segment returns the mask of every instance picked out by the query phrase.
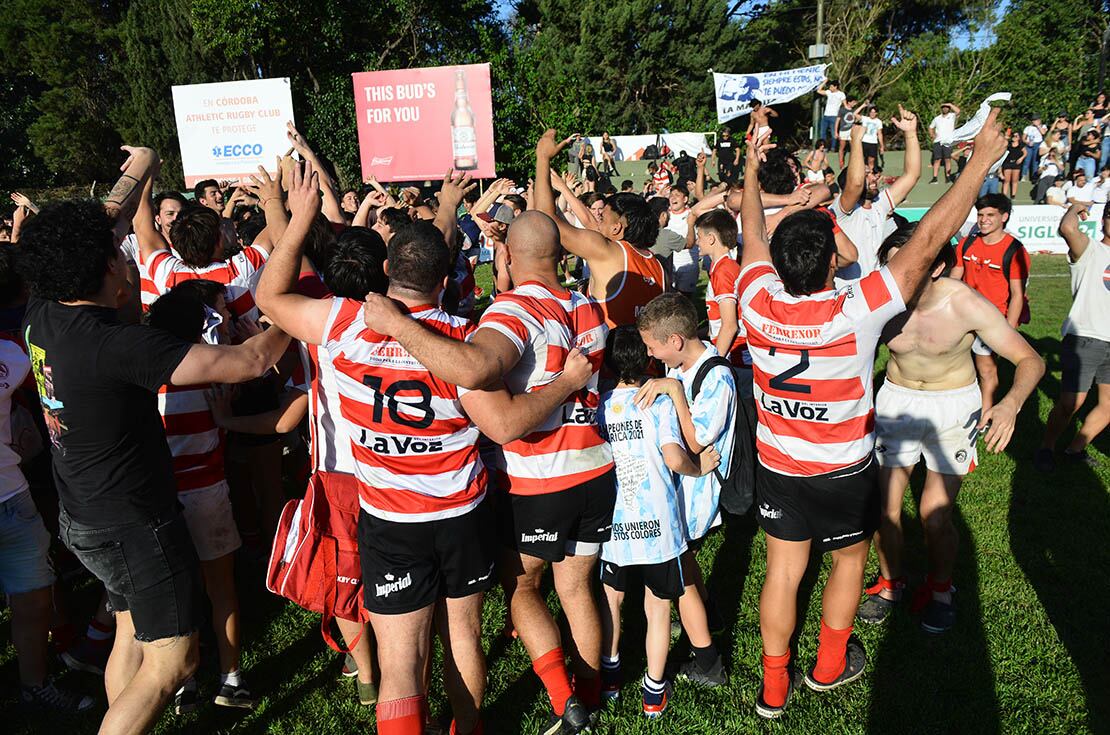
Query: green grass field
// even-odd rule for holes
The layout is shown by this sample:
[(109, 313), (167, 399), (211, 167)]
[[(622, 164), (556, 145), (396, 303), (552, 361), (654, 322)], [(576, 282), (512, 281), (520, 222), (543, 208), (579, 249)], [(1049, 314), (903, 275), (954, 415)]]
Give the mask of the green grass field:
[[(729, 628), (718, 640), (730, 674), (729, 685), (710, 692), (679, 683), (663, 720), (647, 722), (640, 713), (638, 680), (643, 671), (643, 620), (635, 594), (626, 601), (623, 661), (628, 684), (594, 730), (603, 733), (985, 733), (1110, 733), (1110, 587), (1106, 583), (1110, 560), (1110, 437), (1104, 434), (1092, 450), (1102, 467), (1062, 467), (1052, 476), (1039, 475), (1029, 462), (1059, 386), (1059, 326), (1071, 302), (1063, 257), (1034, 256), (1030, 292), (1033, 320), (1023, 331), (1048, 362), (1048, 374), (1021, 416), (1012, 444), (1002, 455), (980, 456), (981, 466), (966, 481), (956, 517), (962, 542), (955, 580), (960, 616), (955, 630), (941, 637), (929, 637), (903, 608), (884, 626), (858, 629), (869, 656), (866, 676), (858, 683), (824, 696), (801, 689), (781, 721), (767, 724), (752, 711), (760, 677), (758, 597), (764, 571), (765, 541), (750, 519), (733, 519), (701, 549), (698, 557)], [(373, 710), (358, 706), (353, 681), (340, 678), (341, 657), (326, 649), (318, 632), (318, 618), (265, 592), (260, 568), (239, 567), (245, 624), (244, 672), (263, 703), (250, 714), (208, 706), (188, 718), (162, 717), (158, 733), (360, 733), (374, 730)], [(499, 589), (488, 597), (484, 620), (490, 672), (484, 712), (488, 733), (535, 733), (549, 707), (521, 644), (499, 637), (505, 607)], [(16, 707), (17, 671), (11, 645), (0, 656), (1, 706), (9, 733), (96, 732), (101, 709), (85, 718), (28, 718)], [(804, 624), (798, 643), (799, 660), (808, 667), (815, 655), (820, 606), (819, 590), (828, 566), (817, 558), (800, 594)], [(924, 577), (924, 552), (912, 498), (907, 496), (907, 560), (913, 583)], [(99, 679), (69, 672), (61, 682), (104, 697)], [(202, 694), (211, 694), (216, 674), (210, 649), (200, 671)], [(434, 713), (446, 715), (448, 708), (437, 676), (430, 701)], [(86, 588), (82, 602), (86, 611), (95, 603)], [(6, 612), (0, 640), (10, 641)], [(1002, 385), (1008, 386), (1011, 372), (1002, 366)], [(671, 658), (686, 655), (681, 640)], [(488, 269), (479, 278), (488, 290)]]

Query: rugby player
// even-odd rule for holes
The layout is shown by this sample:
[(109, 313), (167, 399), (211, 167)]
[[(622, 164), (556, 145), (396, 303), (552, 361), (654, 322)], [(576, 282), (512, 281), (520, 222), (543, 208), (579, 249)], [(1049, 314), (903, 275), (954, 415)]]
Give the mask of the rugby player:
[[(863, 622), (880, 623), (902, 598), (906, 582), (901, 561), (903, 542), (901, 515), (904, 494), (914, 467), (924, 455), (927, 472), (919, 508), (929, 559), (928, 578), (913, 599), (912, 611), (922, 613), (921, 627), (929, 633), (942, 633), (953, 626), (956, 613), (952, 575), (959, 540), (952, 518), (956, 499), (964, 476), (977, 466), (977, 437), (984, 432), (987, 450), (1001, 453), (1009, 443), (1020, 410), (1044, 373), (1044, 361), (989, 301), (963, 283), (943, 276), (955, 265), (955, 250), (946, 244), (934, 262), (930, 278), (911, 310), (889, 321), (882, 336), (890, 351), (885, 380), (876, 397), (876, 457), (879, 464), (883, 513), (876, 543), (881, 572), (857, 615)], [(983, 412), (971, 350), (976, 337), (1016, 366), (1013, 385), (1005, 397)], [(885, 265), (913, 235), (913, 225), (888, 236), (878, 254), (879, 265)]]
[[(494, 440), (506, 444), (529, 432), (593, 377), (594, 367), (575, 350), (567, 350), (561, 372), (541, 390), (514, 397), (503, 389), (465, 391), (436, 377), (393, 339), (360, 323), (361, 302), (342, 298), (313, 299), (295, 292), (304, 241), (318, 210), (320, 201), (311, 163), (294, 171), (288, 200), (293, 217), (259, 283), (259, 303), (273, 322), (286, 325), (298, 339), (326, 348), (336, 369), (341, 417), (348, 422), (360, 496), (359, 543), (365, 598), (377, 642), (382, 675), (377, 706), (377, 730), (384, 735), (422, 733), (426, 711), (424, 673), (430, 653), (429, 634), (437, 601), (445, 600), (446, 614), (437, 620), (445, 651), (445, 684), (454, 714), (453, 731), (460, 733), (480, 732), (479, 708), (485, 684), (485, 662), (480, 640), (482, 594), (493, 584), (492, 511), (486, 502), (486, 472), (478, 451), (478, 429)], [(415, 222), (398, 230), (389, 241), (385, 270), (390, 279), (388, 296), (431, 330), (462, 341), (474, 329), (467, 321), (447, 315), (436, 305), (448, 276), (449, 252), (440, 230), (429, 222)], [(445, 182), (440, 204), (455, 209), (463, 191), (455, 182)]]
[(867, 659), (861, 644), (851, 637), (871, 536), (878, 526), (879, 504), (876, 476), (871, 385), (875, 351), (884, 324), (902, 311), (927, 277), (937, 253), (964, 221), (989, 167), (1006, 150), (995, 109), (975, 141), (978, 152), (957, 182), (926, 214), (914, 234), (886, 266), (838, 290), (832, 289), (837, 260), (831, 219), (821, 214), (801, 212), (783, 218), (768, 244), (759, 192), (759, 169), (770, 145), (759, 139), (749, 146), (742, 209), (745, 237), (740, 276), (740, 310), (753, 363), (758, 422), (756, 441), (759, 458), (758, 520), (767, 535), (767, 572), (760, 603), (764, 677), (757, 699), (756, 713), (768, 718), (780, 717), (791, 695), (790, 640), (796, 624), (798, 587), (807, 567), (812, 547), (832, 554), (832, 567), (823, 591), (823, 612), (816, 664), (804, 678), (813, 690), (828, 691), (861, 677)]

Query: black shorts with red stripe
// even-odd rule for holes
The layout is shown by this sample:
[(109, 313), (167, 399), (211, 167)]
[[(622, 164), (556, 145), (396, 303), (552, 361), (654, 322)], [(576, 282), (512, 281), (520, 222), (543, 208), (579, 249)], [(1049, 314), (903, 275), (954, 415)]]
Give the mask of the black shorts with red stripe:
[(358, 541), (366, 610), (376, 614), (404, 614), (424, 608), (442, 598), (460, 598), (489, 590), (496, 581), (494, 573), (494, 517), (489, 497), (476, 507), (460, 516), (416, 523), (395, 522), (375, 517), (361, 510), (358, 525)]
[(840, 549), (871, 538), (879, 524), (881, 508), (878, 481), (878, 466), (871, 455), (859, 463), (825, 474), (805, 477), (780, 474), (763, 467), (757, 475), (757, 521), (767, 535), (783, 541), (812, 541), (814, 547), (823, 552)]
[(499, 522), (504, 543), (521, 553), (551, 562), (561, 561), (568, 555), (593, 555), (598, 553), (601, 544), (610, 538), (616, 494), (616, 471), (611, 469), (603, 474), (581, 484), (558, 492), (535, 495), (502, 495), (499, 507)]

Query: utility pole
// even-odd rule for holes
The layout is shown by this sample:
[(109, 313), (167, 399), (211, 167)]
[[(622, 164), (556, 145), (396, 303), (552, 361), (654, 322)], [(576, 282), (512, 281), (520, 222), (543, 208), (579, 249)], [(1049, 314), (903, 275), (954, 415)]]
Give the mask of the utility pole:
[[(824, 45), (823, 38), (824, 10), (824, 0), (817, 0), (816, 31), (815, 45), (809, 47), (808, 56), (811, 61), (823, 59), (828, 56), (828, 48)], [(812, 139), (815, 144), (819, 132), (821, 95), (815, 95), (812, 113)]]

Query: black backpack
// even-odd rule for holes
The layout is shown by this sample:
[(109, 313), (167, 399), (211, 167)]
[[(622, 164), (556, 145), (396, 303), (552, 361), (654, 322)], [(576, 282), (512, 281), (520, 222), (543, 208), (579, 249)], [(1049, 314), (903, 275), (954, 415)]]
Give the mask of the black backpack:
[(645, 160), (655, 160), (661, 157), (660, 156), (659, 147), (653, 143), (645, 147), (642, 157)]
[[(731, 461), (727, 477), (722, 477), (719, 468), (713, 471), (721, 485), (720, 507), (723, 511), (736, 515), (743, 515), (751, 508), (754, 502), (756, 462), (755, 443), (756, 421), (754, 403), (743, 398), (737, 389), (734, 425), (734, 436)], [(719, 356), (712, 356), (701, 365), (694, 377), (691, 395), (696, 398), (708, 371), (719, 367), (733, 371), (733, 367), (727, 359)]]

